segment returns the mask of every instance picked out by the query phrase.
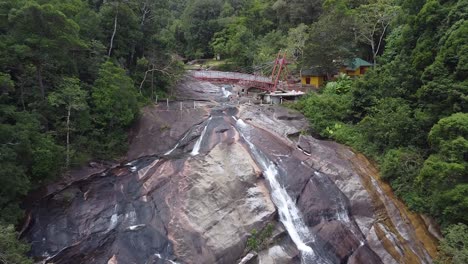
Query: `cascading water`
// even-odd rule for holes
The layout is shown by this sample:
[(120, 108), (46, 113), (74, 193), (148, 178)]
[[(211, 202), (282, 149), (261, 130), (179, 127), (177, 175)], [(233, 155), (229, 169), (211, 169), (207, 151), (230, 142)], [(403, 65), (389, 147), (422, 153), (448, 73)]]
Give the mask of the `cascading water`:
[(207, 130), (207, 128), (212, 117), (210, 117), (207, 122), (207, 123), (204, 128), (199, 138), (195, 144), (193, 149), (191, 153), (192, 156), (195, 156), (199, 154), (200, 147)]
[[(348, 209), (346, 204), (345, 197), (337, 187), (334, 187), (337, 189), (328, 189), (329, 193), (333, 193), (334, 202), (337, 206), (335, 210), (335, 219), (339, 221), (345, 225), (353, 234), (357, 240), (359, 240), (361, 246), (365, 244), (365, 239), (363, 235), (359, 229), (355, 224), (350, 218)], [(322, 183), (322, 188), (327, 188), (324, 186), (329, 186), (330, 188), (334, 186), (327, 177), (327, 176), (317, 171), (314, 173), (318, 182)]]
[(165, 156), (169, 155), (176, 149), (177, 149), (180, 144), (180, 143), (191, 133), (187, 132), (182, 139), (178, 141), (176, 145), (170, 150), (168, 151), (164, 154)]
[[(73, 178), (48, 187), (46, 197), (41, 189), (37, 202), (28, 202), (28, 220), (21, 235), (32, 244), (30, 255), (45, 263), (218, 263), (223, 264), (253, 261), (260, 263), (389, 263), (432, 263), (423, 246), (436, 250), (424, 233), (424, 223), (412, 224), (413, 216), (408, 216), (404, 208), (400, 208), (381, 183), (373, 180), (374, 169), (366, 159), (356, 156), (345, 147), (304, 136), (288, 140), (282, 133), (294, 134), (304, 129), (306, 120), (284, 108), (245, 105), (236, 107), (224, 96), (233, 91), (227, 85), (224, 89), (208, 84), (189, 85), (190, 77), (183, 96), (210, 97), (216, 89), (217, 94), (208, 100), (222, 99), (218, 105), (207, 103), (191, 111), (167, 112), (165, 106), (146, 109), (133, 137), (127, 163), (120, 166), (111, 164), (83, 169)], [(271, 221), (277, 213), (278, 218), (274, 226), (283, 225), (282, 235), (275, 235), (266, 248), (245, 255), (247, 231)], [(161, 127), (171, 123), (170, 136), (185, 130), (177, 142), (167, 146), (167, 133), (159, 133), (153, 127)], [(293, 150), (292, 141), (306, 154)], [(263, 180), (255, 173), (262, 170)], [(245, 122), (231, 115), (242, 116)], [(379, 206), (372, 206), (375, 198)], [(210, 112), (214, 119), (206, 117)]]
[(164, 258), (158, 253), (156, 253), (153, 255), (159, 259), (164, 260), (162, 261), (168, 262), (172, 264), (178, 264), (178, 263), (172, 260)]
[(279, 212), (280, 220), (287, 230), (290, 237), (300, 251), (301, 251), (302, 263), (331, 263), (329, 260), (321, 256), (306, 244), (314, 244), (315, 240), (314, 236), (304, 222), (296, 205), (283, 186), (282, 187), (277, 178), (279, 173), (276, 165), (265, 156), (260, 150), (256, 148), (254, 144), (249, 141), (248, 136), (248, 125), (243, 120), (234, 118), (240, 135), (248, 145), (254, 158), (264, 172), (265, 175), (271, 187), (271, 197)]
[(334, 186), (327, 177), (327, 176), (317, 171), (314, 172), (317, 182), (319, 182), (322, 186), (322, 188), (332, 188), (327, 190), (330, 191), (328, 192), (333, 193), (333, 198), (334, 202), (337, 206), (335, 209), (335, 219), (345, 224), (347, 224), (351, 223), (351, 219), (349, 218), (348, 211), (345, 200), (344, 201), (343, 195), (338, 189), (337, 187), (333, 188)]
[(223, 96), (227, 98), (228, 97), (232, 94), (230, 91), (226, 90), (226, 88), (224, 87), (220, 88), (222, 89)]

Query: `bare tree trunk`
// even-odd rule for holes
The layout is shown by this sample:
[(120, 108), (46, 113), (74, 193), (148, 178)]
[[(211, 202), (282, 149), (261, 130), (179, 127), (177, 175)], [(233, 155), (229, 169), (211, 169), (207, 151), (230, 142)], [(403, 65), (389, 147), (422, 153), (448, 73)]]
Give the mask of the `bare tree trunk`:
[(115, 15), (114, 22), (114, 28), (113, 33), (111, 37), (109, 51), (108, 50), (108, 55), (110, 58), (112, 51), (113, 45), (115, 34), (116, 34), (117, 26), (118, 10), (117, 10)]
[(18, 86), (20, 86), (20, 93), (21, 97), (20, 95), (21, 102), (23, 109), (24, 112), (26, 109), (24, 99), (24, 88), (22, 83)]
[(140, 84), (139, 89), (139, 93), (142, 94), (142, 88), (146, 80), (147, 76), (147, 75), (150, 70), (147, 70), (145, 73), (144, 77), (141, 83)]
[(135, 53), (135, 48), (136, 48), (135, 46), (137, 45), (133, 44), (132, 44), (130, 57), (129, 61), (129, 65), (132, 65), (134, 59)]
[(373, 67), (375, 67), (376, 63), (376, 58), (378, 51), (375, 50), (375, 45), (374, 41), (371, 41), (371, 45), (373, 58)]
[(42, 68), (40, 63), (36, 65), (36, 73), (40, 89), (41, 93), (42, 99), (45, 99), (45, 88), (43, 83), (42, 72), (41, 74)]
[(69, 168), (70, 160), (70, 123), (71, 109), (71, 105), (69, 105), (68, 108), (67, 119), (66, 124), (67, 128), (66, 145), (66, 168)]
[(143, 26), (145, 23), (147, 14), (150, 13), (150, 9), (147, 8), (148, 2), (146, 1), (141, 9), (141, 10), (143, 14), (142, 13), (142, 18), (140, 24), (140, 26)]
[[(153, 70), (151, 74), (152, 74), (151, 77), (151, 92), (153, 99), (154, 97), (153, 98), (154, 94), (154, 70)], [(154, 69), (154, 65), (153, 64), (153, 69)]]
[[(143, 7), (141, 9), (142, 15), (140, 23), (140, 29), (143, 33), (144, 29), (144, 27), (146, 20), (147, 15), (149, 14), (151, 10), (149, 9), (148, 4), (149, 6), (148, 0), (143, 3)], [(136, 44), (132, 44), (131, 51), (130, 59), (130, 63), (133, 63), (136, 51)], [(144, 49), (143, 46), (141, 52), (144, 53)]]
[(376, 59), (375, 59), (379, 51), (384, 37), (386, 32), (386, 30), (389, 24), (387, 24), (382, 27), (384, 28), (379, 38), (379, 42), (378, 43), (376, 52), (374, 56), (374, 68), (376, 64)]

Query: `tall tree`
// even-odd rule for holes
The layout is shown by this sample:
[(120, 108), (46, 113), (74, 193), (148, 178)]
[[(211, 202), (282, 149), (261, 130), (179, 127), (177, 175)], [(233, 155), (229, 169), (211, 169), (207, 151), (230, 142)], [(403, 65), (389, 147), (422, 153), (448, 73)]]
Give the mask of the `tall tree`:
[(127, 76), (124, 70), (110, 61), (107, 61), (101, 65), (98, 78), (95, 82), (92, 89), (92, 112), (95, 124), (94, 135), (99, 140), (93, 150), (100, 156), (111, 157), (117, 150), (119, 151), (125, 148), (125, 128), (129, 126), (137, 116), (139, 111), (137, 98), (138, 94), (131, 78)]
[(333, 9), (324, 14), (318, 21), (311, 25), (309, 37), (306, 45), (305, 46), (305, 54), (302, 64), (307, 67), (310, 66), (319, 66), (323, 71), (329, 75), (335, 73), (344, 60), (351, 58), (354, 55), (355, 51), (352, 32), (350, 29), (350, 18), (345, 11)]
[(141, 40), (143, 35), (140, 29), (140, 19), (137, 14), (138, 7), (138, 3), (120, 0), (115, 0), (113, 1), (108, 1), (101, 7), (100, 12), (102, 27), (104, 30), (104, 39), (102, 42), (107, 44), (107, 55), (123, 60), (125, 66), (129, 68), (135, 65), (135, 48)]
[(294, 27), (302, 23), (309, 24), (317, 20), (322, 10), (322, 6), (323, 0), (291, 0), (287, 1), (283, 0), (277, 0), (273, 5), (274, 10), (275, 9), (281, 23), (285, 24), (288, 27)]
[[(57, 67), (67, 67), (70, 51), (85, 46), (78, 36), (79, 27), (74, 21), (68, 18), (60, 11), (50, 4), (45, 4), (41, 5), (34, 2), (29, 2), (24, 6), (17, 10), (13, 10), (8, 18), (11, 25), (11, 51), (21, 63), (29, 63), (35, 66), (37, 81), (41, 97), (45, 100), (47, 87), (44, 80), (44, 71)], [(10, 66), (15, 68), (15, 65)]]
[(254, 37), (251, 31), (242, 23), (233, 23), (228, 26), (223, 30), (216, 33), (213, 39), (212, 45), (215, 52), (223, 57), (229, 57), (234, 63), (239, 66), (251, 66), (253, 61), (254, 55), (253, 51), (255, 50), (254, 41)]
[(375, 0), (368, 4), (365, 4), (358, 7), (353, 11), (353, 16), (355, 20), (353, 31), (355, 31), (358, 41), (368, 44), (371, 48), (374, 66), (376, 63), (376, 59), (378, 55), (382, 50), (385, 36), (391, 23), (398, 15), (399, 8), (393, 1), (383, 0)]
[(58, 90), (52, 93), (48, 96), (48, 100), (50, 104), (54, 107), (63, 107), (65, 111), (66, 115), (65, 116), (66, 120), (65, 124), (66, 128), (66, 167), (69, 168), (70, 162), (71, 151), (70, 150), (70, 132), (71, 134), (73, 120), (72, 119), (72, 111), (78, 111), (83, 110), (87, 108), (86, 97), (86, 92), (81, 89), (80, 86), (79, 80), (75, 78), (65, 78), (60, 85)]
[(185, 38), (187, 42), (187, 47), (186, 54), (192, 58), (207, 58), (213, 55), (212, 51), (209, 44), (213, 36), (220, 28), (218, 21), (218, 17), (220, 16), (222, 9), (222, 4), (220, 0), (197, 0), (189, 2), (182, 17)]
[(296, 60), (302, 60), (304, 55), (305, 46), (306, 46), (309, 34), (309, 27), (302, 23), (297, 26), (298, 27), (292, 28), (290, 28), (288, 32), (287, 47), (289, 51), (293, 55)]

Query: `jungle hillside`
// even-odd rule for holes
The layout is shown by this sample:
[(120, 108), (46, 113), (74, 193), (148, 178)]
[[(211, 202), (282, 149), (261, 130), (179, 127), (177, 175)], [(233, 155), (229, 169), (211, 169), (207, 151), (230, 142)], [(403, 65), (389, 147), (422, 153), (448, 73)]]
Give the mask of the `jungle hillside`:
[[(190, 0), (0, 0), (0, 263), (33, 263), (27, 256), (28, 245), (18, 240), (18, 229), (24, 216), (21, 203), (28, 193), (56, 180), (70, 170), (93, 160), (117, 160), (126, 151), (127, 133), (139, 116), (140, 109), (160, 98), (170, 98), (173, 94), (172, 88), (184, 74), (187, 61), (212, 69), (269, 75), (268, 67), (281, 49), (288, 55), (292, 75), (299, 77), (303, 70), (319, 69), (329, 80), (299, 101), (286, 105), (303, 113), (310, 121), (312, 130), (303, 132), (348, 145), (375, 161), (380, 168), (381, 178), (390, 183), (395, 193), (414, 211), (435, 218), (443, 232), (438, 263), (468, 263), (468, 0)], [(353, 58), (361, 58), (374, 64), (363, 76), (353, 78), (336, 72), (342, 63)]]

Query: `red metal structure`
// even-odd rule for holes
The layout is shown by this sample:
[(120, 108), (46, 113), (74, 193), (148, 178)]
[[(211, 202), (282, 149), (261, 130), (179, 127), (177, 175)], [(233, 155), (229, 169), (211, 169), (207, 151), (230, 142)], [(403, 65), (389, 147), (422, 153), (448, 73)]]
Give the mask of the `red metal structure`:
[[(281, 86), (282, 90), (291, 90), (291, 87), (287, 80), (287, 77), (289, 73), (287, 66), (288, 62), (286, 58), (286, 53), (281, 53), (280, 50), (276, 58), (271, 77), (267, 77), (263, 76), (234, 72), (210, 71), (191, 71), (192, 76), (197, 79), (204, 80), (212, 82), (231, 83), (235, 83), (244, 86), (248, 87), (252, 87), (271, 92), (276, 92)], [(286, 87), (284, 87), (284, 82), (281, 82), (283, 79), (286, 83)]]
[(280, 51), (277, 56), (274, 67), (272, 72), (271, 79), (274, 80), (273, 92), (277, 90), (279, 87), (279, 82), (281, 78), (284, 82), (285, 82), (287, 87), (286, 90), (291, 90), (291, 87), (288, 81), (289, 71), (287, 65), (290, 63), (287, 61), (286, 52), (282, 53), (281, 55), (281, 51)]
[(237, 84), (248, 87), (254, 87), (263, 90), (269, 91), (273, 91), (274, 84), (272, 83), (270, 78), (262, 76), (241, 73), (235, 72), (207, 71), (192, 71), (191, 75), (197, 79), (204, 80), (212, 82), (229, 83)]

